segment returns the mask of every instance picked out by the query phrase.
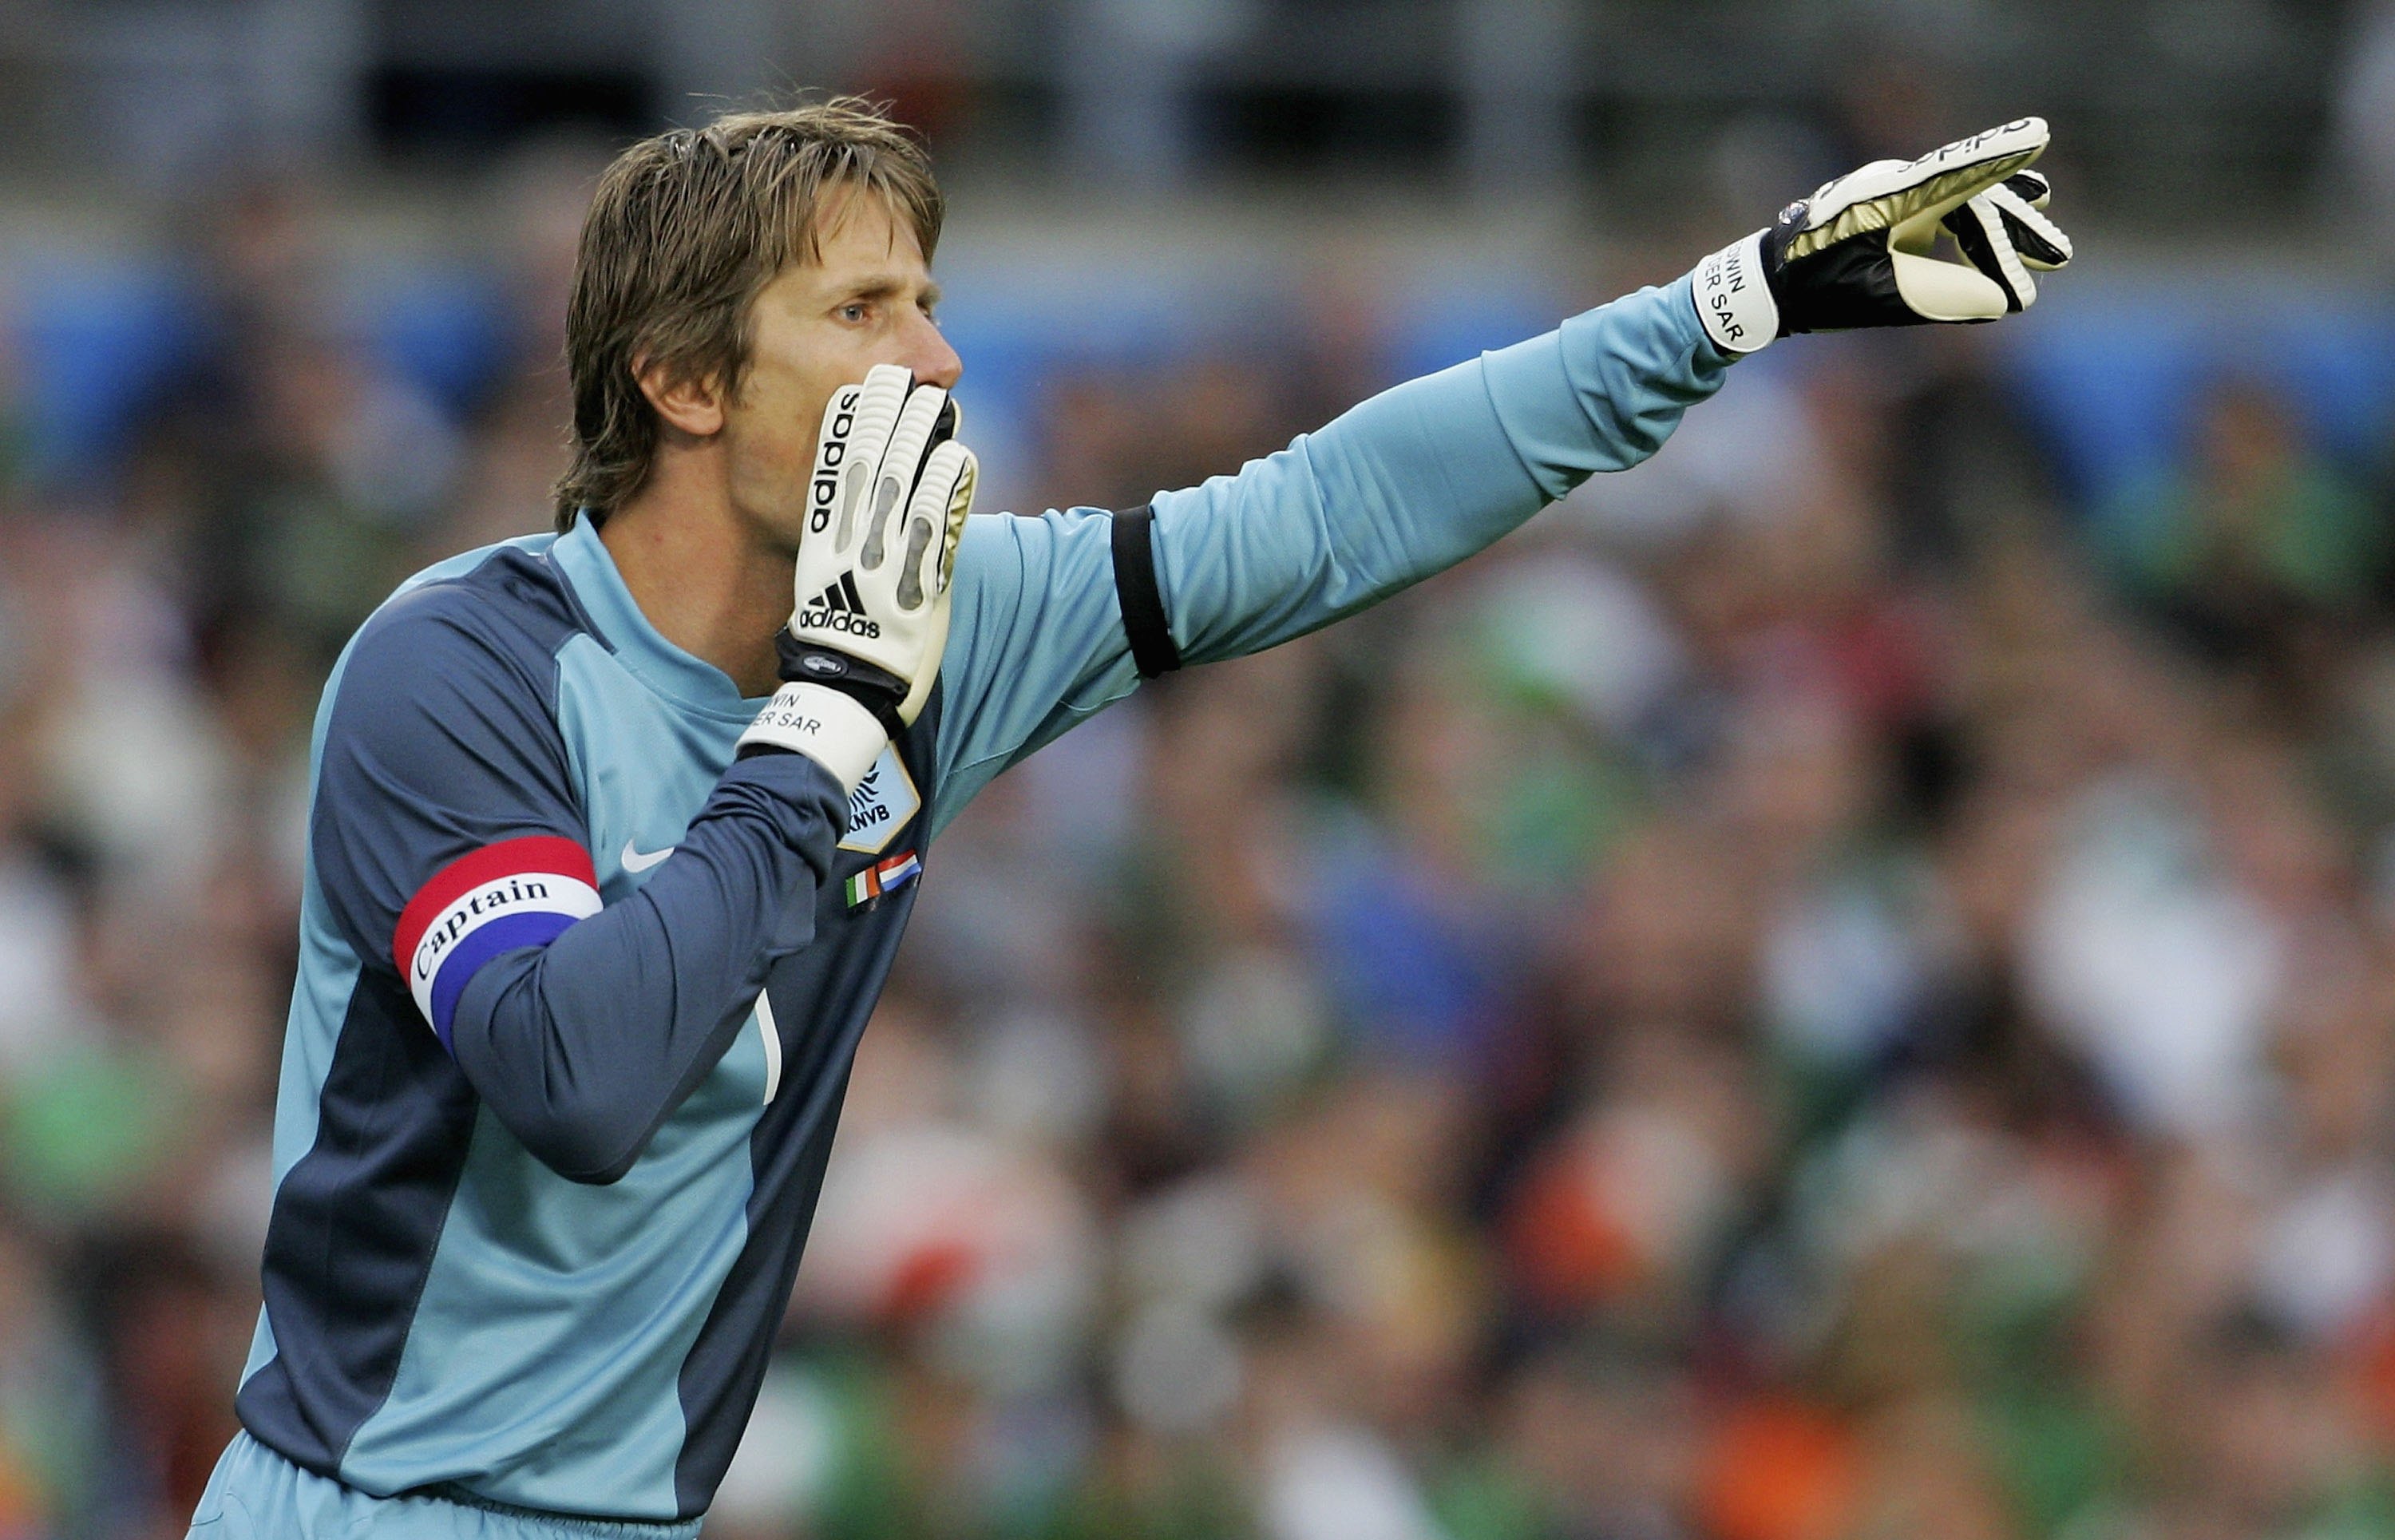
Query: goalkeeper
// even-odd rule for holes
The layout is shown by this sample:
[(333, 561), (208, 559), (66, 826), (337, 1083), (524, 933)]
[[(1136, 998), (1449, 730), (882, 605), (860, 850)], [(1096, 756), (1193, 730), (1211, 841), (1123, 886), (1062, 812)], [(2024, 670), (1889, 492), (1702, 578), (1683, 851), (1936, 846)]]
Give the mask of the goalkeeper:
[(918, 145), (858, 102), (839, 101), (673, 131), (628, 149), (601, 181), (582, 237), (567, 321), (576, 458), (557, 495), (558, 531), (458, 556), (413, 578), (361, 629), (335, 670), (317, 719), (301, 953), (280, 1080), (262, 1315), (236, 1401), (242, 1424), (193, 1519), (197, 1537), (693, 1535), (753, 1406), (818, 1192), (853, 1053), (900, 940), (935, 834), (998, 773), (1162, 670), (1264, 649), (1355, 612), (1482, 549), (1589, 475), (1644, 459), (1740, 354), (1809, 329), (1991, 320), (2025, 307), (2070, 248), (2044, 216), (2035, 118), (1835, 180), (1676, 283), (1623, 298), (1541, 337), (1385, 392), (1266, 459), (1131, 511), (968, 518), (976, 471), (947, 395), (961, 365), (932, 320), (942, 202)]

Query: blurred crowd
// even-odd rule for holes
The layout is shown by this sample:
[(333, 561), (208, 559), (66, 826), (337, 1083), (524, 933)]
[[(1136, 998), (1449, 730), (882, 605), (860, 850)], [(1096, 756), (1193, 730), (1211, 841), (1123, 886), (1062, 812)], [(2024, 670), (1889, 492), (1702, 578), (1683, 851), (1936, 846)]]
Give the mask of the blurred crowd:
[[(1990, 333), (1923, 333), (1787, 345), (1744, 365), (1648, 467), (1592, 484), (1489, 553), (1361, 617), (1268, 655), (1161, 680), (999, 780), (928, 856), (919, 916), (862, 1052), (788, 1327), (708, 1534), (1303, 1540), (2286, 1540), (2395, 1534), (2395, 563), (2382, 466), (2327, 454), (2267, 376), (2208, 378), (2175, 458), (2097, 488), (2064, 473)], [(564, 416), (556, 335), (574, 200), (516, 209), (508, 356), (461, 411), (323, 324), (324, 219), (302, 198), (260, 192), (218, 207), (187, 253), (208, 325), (95, 478), (43, 478), (20, 396), (0, 423), (0, 1498), (6, 1540), (176, 1535), (233, 1425), (231, 1398), (255, 1321), (280, 1029), (293, 967), (311, 713), (339, 643), (400, 577), (440, 555), (545, 525)], [(1302, 326), (1249, 329), (1178, 358), (1052, 371), (1016, 409), (1029, 456), (1002, 477), (1014, 506), (1130, 505), (1272, 448), (1388, 379), (1362, 285)]]

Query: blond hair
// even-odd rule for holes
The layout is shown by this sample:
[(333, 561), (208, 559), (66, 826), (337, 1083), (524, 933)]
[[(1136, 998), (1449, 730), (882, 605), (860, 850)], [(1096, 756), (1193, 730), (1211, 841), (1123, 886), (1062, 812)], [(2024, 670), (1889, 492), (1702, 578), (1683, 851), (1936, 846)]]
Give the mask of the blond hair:
[(736, 393), (750, 358), (749, 312), (756, 294), (791, 261), (818, 259), (819, 220), (827, 192), (844, 187), (872, 192), (910, 226), (927, 262), (935, 249), (946, 209), (921, 142), (869, 100), (842, 97), (782, 110), (729, 113), (699, 128), (674, 129), (629, 147), (603, 173), (581, 232), (567, 313), (566, 353), (573, 405), (572, 464), (553, 488), (558, 529), (568, 529), (580, 509), (602, 520), (639, 490), (650, 474), (658, 441), (658, 416), (638, 384), (637, 371), (660, 365), (670, 379), (711, 381)]

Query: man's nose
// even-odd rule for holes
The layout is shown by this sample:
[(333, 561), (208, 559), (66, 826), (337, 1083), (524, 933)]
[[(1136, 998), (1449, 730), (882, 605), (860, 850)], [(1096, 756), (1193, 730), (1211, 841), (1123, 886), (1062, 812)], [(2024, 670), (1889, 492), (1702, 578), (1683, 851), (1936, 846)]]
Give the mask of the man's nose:
[(907, 341), (907, 356), (904, 361), (913, 372), (918, 381), (949, 389), (955, 386), (962, 372), (962, 360), (930, 317), (919, 314), (914, 319)]

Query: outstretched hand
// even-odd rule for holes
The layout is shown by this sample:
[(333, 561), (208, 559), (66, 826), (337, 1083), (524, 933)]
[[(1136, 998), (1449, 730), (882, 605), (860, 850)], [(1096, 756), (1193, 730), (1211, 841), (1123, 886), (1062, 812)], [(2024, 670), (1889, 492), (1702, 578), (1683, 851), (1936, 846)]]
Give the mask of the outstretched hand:
[[(2071, 242), (2043, 212), (2052, 191), (2044, 175), (2027, 169), (2048, 145), (2045, 121), (2029, 116), (1952, 143), (1911, 162), (1880, 160), (1833, 180), (1783, 210), (1776, 222), (1700, 263), (1691, 278), (1697, 310), (1707, 333), (1725, 352), (1746, 354), (1793, 332), (1992, 320), (2027, 308), (2038, 293), (2033, 272), (2054, 271), (2071, 260)], [(1952, 236), (1962, 260), (1938, 255), (1940, 234)]]

